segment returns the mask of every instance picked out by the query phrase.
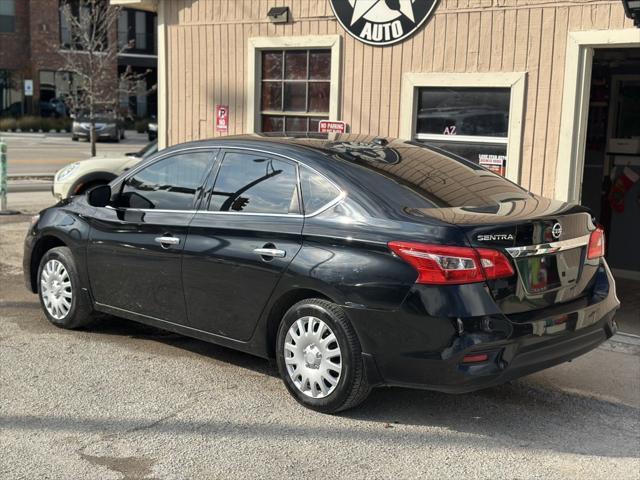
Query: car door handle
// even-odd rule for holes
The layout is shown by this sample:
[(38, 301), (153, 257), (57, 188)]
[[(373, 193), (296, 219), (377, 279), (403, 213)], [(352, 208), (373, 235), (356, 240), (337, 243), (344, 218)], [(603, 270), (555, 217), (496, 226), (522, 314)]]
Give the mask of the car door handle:
[(274, 248), (257, 248), (252, 251), (257, 254), (264, 257), (272, 257), (281, 258), (285, 257), (287, 251)]
[(155, 242), (160, 244), (163, 248), (167, 248), (170, 246), (174, 246), (179, 244), (181, 240), (177, 237), (161, 236), (163, 237), (157, 237), (155, 238)]

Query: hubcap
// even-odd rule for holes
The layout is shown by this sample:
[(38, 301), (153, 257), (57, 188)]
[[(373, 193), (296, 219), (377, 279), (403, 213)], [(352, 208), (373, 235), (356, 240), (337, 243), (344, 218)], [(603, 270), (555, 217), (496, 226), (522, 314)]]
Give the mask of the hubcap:
[(286, 335), (284, 347), (284, 358), (288, 374), (296, 387), (304, 394), (313, 398), (323, 398), (331, 394), (338, 384), (341, 374), (342, 366), (340, 346), (335, 335), (327, 324), (317, 317), (307, 316), (299, 319), (291, 325)]
[(42, 271), (40, 281), (40, 288), (43, 302), (48, 313), (53, 317), (58, 320), (62, 319), (67, 316), (71, 308), (72, 298), (72, 287), (70, 277), (64, 265), (59, 260), (51, 259), (45, 265)]

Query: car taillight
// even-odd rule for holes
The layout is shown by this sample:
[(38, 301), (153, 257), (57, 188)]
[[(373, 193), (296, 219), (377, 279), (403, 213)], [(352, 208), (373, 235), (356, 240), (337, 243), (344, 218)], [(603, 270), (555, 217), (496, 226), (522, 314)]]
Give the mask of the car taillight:
[(415, 242), (393, 241), (388, 243), (389, 248), (396, 254), (415, 268), (418, 272), (416, 283), (425, 284), (461, 284), (481, 282), (487, 280), (509, 277), (515, 273), (509, 260), (500, 251), (488, 249), (476, 249), (468, 247), (445, 246), (424, 244)]
[(605, 252), (605, 238), (604, 231), (602, 227), (598, 227), (591, 233), (588, 246), (587, 257), (589, 260), (598, 258), (604, 256)]

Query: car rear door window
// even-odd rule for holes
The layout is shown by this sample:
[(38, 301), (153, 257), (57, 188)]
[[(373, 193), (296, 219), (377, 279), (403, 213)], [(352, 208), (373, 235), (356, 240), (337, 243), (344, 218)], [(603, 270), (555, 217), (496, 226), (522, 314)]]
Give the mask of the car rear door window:
[(211, 197), (209, 207), (209, 211), (273, 214), (282, 214), (299, 213), (296, 165), (283, 160), (276, 159), (262, 153), (248, 152), (227, 152), (222, 160)]
[(125, 180), (117, 206), (125, 208), (172, 210), (193, 210), (197, 191), (201, 188), (210, 163), (211, 153), (207, 152), (177, 154), (156, 162), (144, 168)]
[(307, 215), (314, 213), (337, 198), (340, 193), (339, 189), (325, 178), (311, 169), (305, 166), (300, 166), (300, 181), (303, 200), (304, 210)]

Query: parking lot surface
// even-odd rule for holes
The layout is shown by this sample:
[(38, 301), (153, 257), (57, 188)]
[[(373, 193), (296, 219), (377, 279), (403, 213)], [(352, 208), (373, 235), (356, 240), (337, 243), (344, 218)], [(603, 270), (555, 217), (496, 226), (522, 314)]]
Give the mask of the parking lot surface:
[[(0, 453), (0, 478), (111, 479), (261, 478), (541, 478), (640, 479), (640, 347), (632, 343), (610, 342), (569, 364), (565, 364), (503, 386), (461, 396), (401, 389), (379, 389), (360, 408), (335, 416), (321, 415), (300, 407), (289, 397), (273, 366), (262, 359), (112, 317), (85, 331), (63, 331), (47, 323), (36, 297), (25, 290), (21, 274), (22, 241), (28, 225), (28, 215), (10, 217), (0, 217)], [(40, 208), (16, 196), (23, 212)], [(36, 199), (45, 204), (49, 199), (42, 195)]]

